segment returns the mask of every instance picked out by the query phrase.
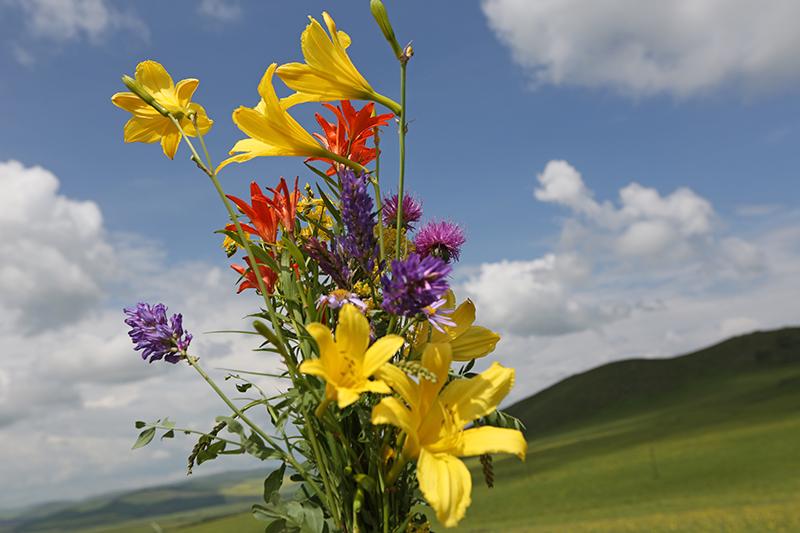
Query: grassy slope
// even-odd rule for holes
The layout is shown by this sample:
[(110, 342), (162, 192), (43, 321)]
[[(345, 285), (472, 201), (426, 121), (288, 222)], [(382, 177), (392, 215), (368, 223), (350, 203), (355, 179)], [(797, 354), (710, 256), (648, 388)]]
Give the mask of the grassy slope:
[[(498, 457), (495, 461), (496, 488), (486, 489), (477, 462), (473, 460), (473, 501), (461, 531), (555, 532), (698, 531), (800, 531), (800, 328), (737, 337), (705, 350), (677, 358), (661, 360), (631, 360), (609, 364), (565, 380), (509, 408), (529, 426), (530, 449), (526, 463)], [(209, 532), (256, 532), (264, 530), (248, 514), (235, 511), (248, 506), (240, 503), (216, 508), (168, 515), (156, 519), (164, 531)], [(116, 525), (96, 530), (120, 532), (152, 531), (148, 520), (116, 521)], [(251, 481), (224, 484), (223, 493), (245, 495), (260, 488)], [(214, 493), (214, 479), (204, 486)]]
[(800, 330), (794, 329), (743, 336), (691, 355), (660, 361), (634, 360), (610, 364), (573, 377), (515, 405), (509, 410), (524, 419), (529, 429), (530, 450), (524, 465), (507, 458), (496, 462), (497, 488), (489, 490), (481, 482), (476, 468), (473, 501), (462, 531), (800, 531), (800, 372)]

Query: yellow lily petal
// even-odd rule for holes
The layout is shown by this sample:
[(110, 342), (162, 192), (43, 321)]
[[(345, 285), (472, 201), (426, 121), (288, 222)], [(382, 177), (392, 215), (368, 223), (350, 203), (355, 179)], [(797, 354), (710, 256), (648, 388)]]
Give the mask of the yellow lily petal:
[(392, 391), (387, 384), (382, 381), (378, 380), (369, 380), (365, 382), (364, 386), (360, 388), (360, 392), (372, 392), (378, 394), (391, 394)]
[(397, 427), (407, 435), (407, 450), (410, 457), (415, 457), (419, 452), (419, 447), (417, 439), (417, 423), (411, 411), (396, 398), (390, 397), (382, 399), (377, 405), (373, 407), (371, 421), (373, 425), (389, 424)]
[(175, 90), (177, 98), (182, 106), (187, 106), (189, 103), (196, 89), (199, 84), (199, 80), (190, 78), (182, 80), (177, 84)]
[(384, 381), (410, 405), (416, 403), (417, 399), (417, 384), (412, 381), (405, 372), (390, 363), (386, 363), (380, 367), (374, 374), (375, 378)]
[(182, 137), (181, 133), (176, 130), (178, 129), (174, 129), (161, 137), (161, 143), (164, 154), (171, 159), (173, 159), (177, 150)]
[(446, 328), (446, 332), (450, 339), (454, 339), (466, 332), (474, 322), (476, 313), (474, 303), (468, 298), (457, 307), (450, 317), (456, 324), (456, 326)]
[(456, 456), (474, 456), (485, 454), (506, 453), (515, 455), (522, 460), (526, 458), (527, 448), (527, 442), (520, 431), (512, 429), (484, 426), (468, 429), (463, 432), (458, 447), (452, 451)]
[(136, 80), (142, 84), (150, 93), (154, 93), (167, 90), (174, 88), (173, 80), (164, 67), (159, 62), (149, 60), (138, 63), (135, 74)]
[(113, 94), (111, 101), (114, 105), (131, 113), (135, 116), (150, 118), (157, 116), (162, 116), (154, 108), (142, 100), (135, 94), (131, 92), (121, 92)]
[(435, 454), (427, 452), (423, 449), (420, 453), (417, 465), (417, 477), (424, 497), (436, 513), (437, 519), (446, 527), (455, 527), (464, 516), (467, 508), (471, 502), (471, 491), (472, 485), (469, 471), (461, 460), (449, 454)]
[(436, 383), (422, 378), (419, 384), (420, 402), (423, 410), (427, 411), (443, 386), (447, 378), (452, 358), (450, 346), (445, 343), (432, 344), (432, 343), (427, 345), (423, 353), (421, 363), (425, 368), (436, 376)]
[(310, 323), (305, 328), (315, 341), (319, 347), (320, 359), (325, 367), (329, 375), (336, 375), (339, 368), (338, 359), (338, 350), (330, 330), (322, 324), (318, 323)]
[(391, 358), (402, 346), (404, 342), (403, 337), (396, 335), (387, 335), (377, 340), (369, 349), (364, 356), (363, 363), (363, 371), (365, 375), (371, 375), (391, 359)]
[(125, 142), (138, 142), (151, 143), (159, 141), (162, 134), (160, 124), (135, 116), (128, 120), (123, 130)]
[(466, 361), (484, 356), (494, 351), (497, 343), (501, 338), (498, 334), (486, 328), (479, 326), (471, 326), (464, 332), (450, 342), (453, 353), (453, 359), (457, 361)]
[[(367, 320), (355, 306), (351, 304), (345, 304), (341, 310), (339, 316), (339, 321), (336, 331), (336, 343), (338, 348), (342, 353), (356, 361), (363, 367), (364, 354), (370, 341), (369, 337), (370, 333), (369, 324)], [(371, 375), (372, 372), (363, 371), (367, 375)]]
[(488, 369), (477, 376), (469, 379), (460, 379), (453, 381), (447, 385), (440, 395), (440, 401), (453, 411), (461, 427), (473, 421), (494, 411), (505, 396), (510, 392), (514, 382), (514, 369), (506, 368), (495, 362)]
[(299, 367), (299, 371), (302, 373), (313, 375), (325, 378), (327, 377), (327, 373), (325, 365), (321, 359), (310, 359), (302, 362)]
[(339, 408), (342, 409), (354, 403), (358, 400), (359, 396), (359, 392), (355, 390), (348, 388), (339, 387), (336, 389), (337, 403)]

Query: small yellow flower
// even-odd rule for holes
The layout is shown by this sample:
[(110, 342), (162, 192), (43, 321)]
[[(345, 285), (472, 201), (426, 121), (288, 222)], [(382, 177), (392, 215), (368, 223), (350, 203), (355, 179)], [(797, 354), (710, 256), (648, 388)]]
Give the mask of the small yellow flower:
[(385, 365), (400, 348), (405, 340), (399, 335), (387, 335), (377, 340), (370, 347), (370, 330), (368, 321), (353, 304), (346, 304), (341, 308), (335, 339), (328, 327), (319, 323), (312, 323), (305, 327), (309, 333), (315, 340), (319, 348), (320, 358), (303, 361), (299, 368), (301, 372), (321, 377), (326, 380), (325, 402), (323, 408), (328, 402), (336, 400), (340, 408), (344, 408), (358, 400), (361, 393), (368, 392), (388, 394), (392, 391), (382, 380), (369, 380), (379, 368)]
[[(428, 322), (423, 322), (419, 325), (415, 338), (414, 346), (419, 352), (427, 342), (437, 343), (449, 343), (452, 350), (453, 359), (457, 361), (467, 361), (484, 356), (492, 352), (500, 338), (498, 334), (484, 327), (472, 325), (475, 320), (475, 307), (473, 302), (468, 299), (459, 305), (449, 317), (457, 325), (453, 326), (443, 326), (444, 332), (431, 328)], [(455, 305), (455, 298), (452, 291), (448, 291), (446, 296), (447, 302), (443, 307), (452, 309)]]
[(273, 63), (268, 68), (259, 84), (258, 89), (261, 100), (255, 108), (240, 107), (233, 112), (233, 122), (249, 137), (237, 142), (230, 151), (231, 156), (218, 166), (217, 171), (233, 162), (241, 163), (260, 156), (310, 156), (341, 160), (342, 158), (328, 151), (292, 117), (286, 112), (286, 107), (280, 103), (272, 83), (277, 64)]
[(301, 48), (306, 63), (292, 63), (281, 65), (276, 73), (286, 85), (297, 92), (284, 100), (284, 104), (288, 107), (296, 104), (317, 101), (350, 100), (370, 100), (385, 106), (399, 116), (400, 106), (396, 102), (376, 92), (353, 64), (346, 51), (352, 41), (345, 32), (337, 30), (335, 22), (326, 11), (322, 14), (330, 35), (326, 33), (321, 24), (314, 17), (309, 17), (310, 22), (301, 35)]
[[(178, 119), (182, 129), (189, 137), (198, 135), (188, 115), (195, 113), (200, 134), (207, 134), (213, 123), (202, 106), (190, 101), (199, 83), (198, 79), (184, 79), (175, 85), (170, 75), (160, 63), (150, 60), (138, 63), (135, 74), (135, 80), (160, 106)], [(171, 120), (132, 92), (121, 92), (112, 95), (112, 103), (134, 115), (124, 126), (124, 141), (150, 143), (160, 141), (166, 156), (173, 160), (181, 139), (181, 133)]]
[(490, 453), (506, 453), (513, 454), (524, 460), (527, 450), (527, 443), (519, 430), (484, 426), (463, 429), (470, 423), (493, 412), (513, 386), (514, 370), (495, 363), (488, 369), (474, 378), (454, 380), (445, 386), (452, 357), (450, 344), (427, 344), (422, 357), (422, 366), (434, 375), (436, 380), (422, 379), (418, 383), (410, 379), (403, 371), (392, 365), (386, 365), (378, 370), (375, 376), (390, 385), (402, 398), (388, 397), (382, 399), (372, 410), (372, 424), (392, 424), (407, 434), (402, 454), (405, 459), (417, 459), (416, 473), (422, 493), (445, 527), (454, 527), (463, 517), (471, 501), (472, 482), (469, 471), (459, 457), (474, 456)]
[(331, 216), (327, 214), (325, 205), (322, 199), (309, 198), (304, 196), (300, 200), (297, 207), (298, 211), (302, 213), (307, 221), (309, 221), (307, 226), (303, 227), (300, 232), (300, 236), (301, 240), (305, 240), (313, 236), (324, 235), (320, 228), (330, 231), (333, 227), (333, 220)]

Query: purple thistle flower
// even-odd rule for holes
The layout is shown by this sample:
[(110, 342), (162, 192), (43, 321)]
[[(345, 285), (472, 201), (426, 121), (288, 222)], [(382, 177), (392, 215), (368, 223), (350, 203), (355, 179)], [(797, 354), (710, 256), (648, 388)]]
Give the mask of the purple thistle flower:
[(411, 253), (406, 260), (393, 260), (391, 264), (391, 279), (387, 274), (382, 277), (383, 294), (384, 298), (382, 306), (389, 313), (411, 317), (423, 312), (425, 308), (437, 301), (448, 289), (448, 283), (445, 277), (451, 272), (451, 267), (442, 259), (432, 256), (422, 257), (416, 253)]
[(439, 222), (431, 222), (421, 228), (415, 237), (414, 244), (417, 252), (424, 256), (432, 256), (440, 258), (449, 263), (452, 260), (458, 261), (460, 254), (460, 247), (464, 244), (465, 240), (463, 230), (457, 225), (453, 223), (445, 221)]
[(161, 303), (151, 306), (146, 303), (138, 303), (135, 308), (125, 308), (124, 312), (128, 317), (124, 322), (131, 327), (129, 334), (135, 345), (134, 349), (142, 352), (142, 358), (151, 362), (162, 359), (173, 364), (178, 362), (184, 357), (192, 339), (192, 335), (184, 331), (182, 324), (182, 314), (175, 314), (168, 320), (166, 314), (167, 308)]
[(321, 241), (314, 237), (311, 237), (304, 246), (304, 250), (319, 266), (319, 268), (333, 280), (335, 284), (341, 288), (345, 288), (349, 287), (349, 279), (351, 274), (346, 261), (337, 250), (337, 246), (333, 244), (329, 247), (327, 243)]
[[(401, 225), (404, 228), (413, 230), (413, 224), (421, 219), (422, 215), (422, 208), (420, 203), (412, 197), (404, 194), (402, 209), (403, 207), (402, 221)], [(398, 195), (394, 194), (393, 196), (384, 198), (383, 205), (382, 217), (384, 225), (388, 227), (396, 227), (397, 216), (398, 212)]]
[(348, 169), (340, 173), (341, 187), (341, 206), (342, 220), (347, 234), (339, 243), (345, 255), (356, 260), (367, 272), (371, 272), (378, 244), (374, 234), (374, 227), (376, 223), (372, 200), (367, 191), (365, 175), (356, 176), (354, 172)]

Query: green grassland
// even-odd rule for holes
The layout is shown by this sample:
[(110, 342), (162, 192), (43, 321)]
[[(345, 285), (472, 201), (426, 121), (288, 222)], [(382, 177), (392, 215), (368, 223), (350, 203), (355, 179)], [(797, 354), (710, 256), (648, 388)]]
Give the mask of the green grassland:
[[(486, 488), (478, 461), (468, 461), (473, 470), (473, 502), (458, 532), (639, 532), (800, 531), (800, 329), (794, 328), (742, 336), (686, 356), (657, 360), (629, 360), (609, 364), (567, 379), (509, 408), (528, 427), (529, 451), (525, 463), (513, 458), (495, 457), (495, 488)], [(204, 489), (223, 499), (177, 513), (151, 513), (148, 520), (113, 515), (120, 510), (107, 506), (95, 511), (110, 513), (104, 526), (91, 531), (154, 531), (150, 524), (155, 520), (163, 531), (208, 532), (254, 532), (263, 530), (245, 510), (247, 496), (256, 501), (260, 483), (254, 477), (207, 481)], [(150, 504), (190, 497), (188, 488), (162, 490)], [(204, 492), (195, 486), (195, 496)]]

